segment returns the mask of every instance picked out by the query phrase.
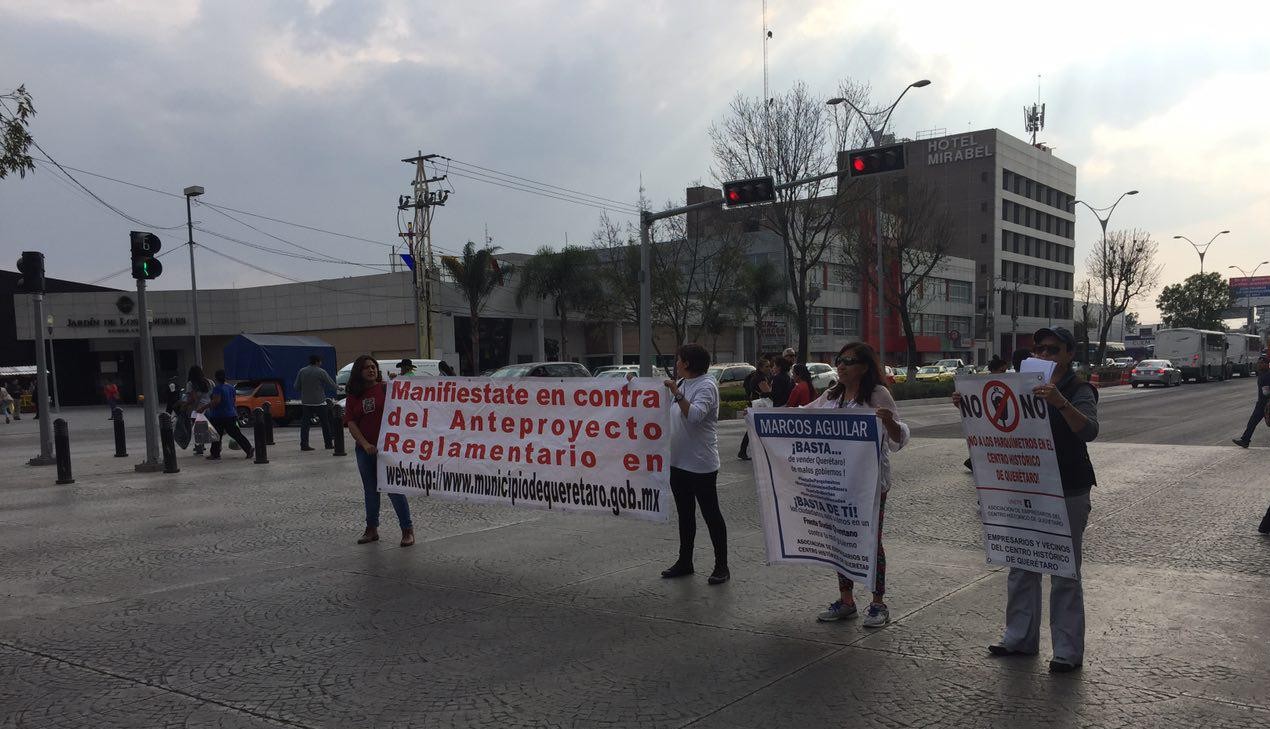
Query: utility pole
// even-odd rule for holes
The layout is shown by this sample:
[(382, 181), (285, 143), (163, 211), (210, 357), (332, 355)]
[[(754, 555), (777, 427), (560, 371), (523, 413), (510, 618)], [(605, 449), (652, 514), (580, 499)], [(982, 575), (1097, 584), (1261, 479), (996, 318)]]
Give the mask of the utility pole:
[(193, 197), (201, 196), (205, 191), (202, 186), (195, 185), (184, 188), (183, 192), (187, 203), (187, 226), (190, 261), (192, 318), (193, 326), (195, 364), (202, 367), (204, 363), (201, 346), (201, 338), (197, 297), (197, 289), (195, 269), (194, 244), (192, 236), (192, 222), (191, 201)]
[(451, 191), (443, 189), (430, 189), (430, 184), (445, 181), (446, 175), (429, 178), (426, 168), (426, 163), (441, 156), (436, 154), (423, 155), (420, 150), (415, 157), (405, 158), (403, 162), (415, 165), (415, 177), (412, 184), (413, 195), (400, 197), (398, 210), (413, 209), (414, 217), (407, 239), (415, 265), (415, 289), (418, 342), (417, 351), (420, 359), (433, 358), (436, 337), (433, 324), (434, 296), (432, 282), (435, 270), (431, 242), (431, 224), (434, 207), (443, 206)]

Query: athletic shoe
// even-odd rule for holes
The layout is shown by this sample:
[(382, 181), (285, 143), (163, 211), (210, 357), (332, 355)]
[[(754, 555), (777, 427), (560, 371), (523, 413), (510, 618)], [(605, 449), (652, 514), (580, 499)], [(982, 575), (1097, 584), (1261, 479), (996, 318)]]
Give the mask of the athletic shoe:
[(868, 607), (865, 618), (862, 622), (862, 627), (875, 628), (883, 627), (889, 623), (889, 610), (885, 604), (879, 604), (873, 603)]
[(817, 615), (818, 622), (832, 622), (841, 620), (855, 618), (858, 614), (858, 609), (854, 603), (844, 604), (842, 600), (837, 600), (830, 604), (827, 609)]
[(1237, 438), (1232, 440), (1232, 442), (1242, 448), (1247, 449), (1250, 445), (1250, 441)]

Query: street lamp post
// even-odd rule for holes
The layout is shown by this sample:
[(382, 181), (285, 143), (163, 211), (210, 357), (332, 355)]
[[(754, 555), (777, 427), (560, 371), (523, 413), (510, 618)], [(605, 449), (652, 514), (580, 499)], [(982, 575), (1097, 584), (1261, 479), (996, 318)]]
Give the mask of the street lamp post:
[(1185, 236), (1180, 235), (1176, 235), (1172, 238), (1185, 240), (1193, 246), (1199, 256), (1200, 262), (1200, 274), (1203, 274), (1204, 268), (1204, 258), (1207, 251), (1219, 235), (1231, 233), (1229, 230), (1223, 230), (1214, 235), (1207, 243), (1202, 246), (1195, 243), (1190, 239)]
[(205, 191), (203, 187), (195, 185), (184, 188), (184, 193), (187, 204), (187, 225), (190, 262), (192, 315), (194, 342), (194, 354), (195, 364), (201, 367), (204, 363), (202, 354), (197, 295), (197, 289), (195, 268), (194, 243), (192, 236), (192, 223), (191, 202), (192, 198), (203, 195)]
[[(1083, 205), (1093, 212), (1100, 223), (1102, 235), (1101, 245), (1102, 285), (1102, 300), (1100, 301), (1099, 312), (1100, 344), (1102, 340), (1102, 329), (1108, 304), (1107, 279), (1106, 275), (1107, 261), (1107, 229), (1110, 218), (1115, 209), (1124, 197), (1138, 194), (1138, 189), (1123, 192), (1111, 206), (1103, 208), (1096, 208), (1081, 199), (1074, 202)], [(1099, 351), (1099, 361), (1105, 356), (1105, 351)]]
[[(883, 246), (882, 237), (882, 195), (881, 178), (875, 179), (875, 227), (877, 263), (877, 281), (876, 289), (878, 297), (877, 311), (878, 315), (878, 356), (885, 366), (885, 314)], [(883, 137), (891, 115), (909, 89), (928, 86), (931, 82), (927, 79), (922, 79), (908, 85), (890, 106), (881, 110), (866, 113), (845, 97), (833, 97), (825, 103), (836, 106), (844, 103), (857, 113), (870, 133), (874, 146), (880, 146), (883, 142)], [(871, 125), (869, 118), (885, 114), (880, 126), (876, 129)]]
[[(1254, 309), (1251, 302), (1251, 285), (1246, 290), (1246, 302), (1248, 306), (1248, 315), (1247, 328), (1249, 334), (1254, 334)], [(1246, 278), (1250, 279), (1255, 277), (1257, 270), (1263, 265), (1270, 265), (1270, 261), (1262, 261), (1255, 266), (1250, 274), (1238, 266), (1232, 265), (1227, 268), (1237, 270)]]

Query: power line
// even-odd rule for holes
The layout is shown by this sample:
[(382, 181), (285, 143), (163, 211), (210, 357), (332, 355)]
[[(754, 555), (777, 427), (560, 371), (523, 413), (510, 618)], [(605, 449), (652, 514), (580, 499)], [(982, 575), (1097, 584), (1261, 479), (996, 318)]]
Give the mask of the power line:
[(638, 215), (638, 209), (631, 209), (619, 208), (599, 202), (554, 194), (550, 192), (513, 182), (500, 180), (480, 173), (466, 173), (452, 170), (447, 174), (459, 177), (485, 183), (512, 190), (529, 193), (606, 211), (624, 215)]
[(480, 166), (473, 163), (465, 162), (446, 157), (441, 158), (455, 165), (492, 174), (499, 177), (512, 179), (538, 186), (549, 188), (585, 198), (591, 198), (598, 201), (611, 204), (623, 208), (630, 208), (638, 210), (638, 208), (625, 201), (616, 200), (550, 184)]
[(76, 178), (45, 151), (38, 143), (32, 140), (32, 144), (38, 150), (64, 175), (96, 201), (118, 215), (141, 226), (158, 230), (172, 230), (182, 227), (181, 225), (171, 226), (161, 226), (135, 217), (114, 206), (99, 196)]

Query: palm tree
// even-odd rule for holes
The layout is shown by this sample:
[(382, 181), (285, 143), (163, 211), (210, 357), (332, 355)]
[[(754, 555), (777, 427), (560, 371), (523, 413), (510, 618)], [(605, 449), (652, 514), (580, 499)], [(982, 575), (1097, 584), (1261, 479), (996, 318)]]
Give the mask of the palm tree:
[(553, 299), (553, 310), (560, 322), (560, 360), (567, 360), (567, 326), (570, 313), (586, 313), (595, 308), (600, 298), (600, 287), (594, 271), (595, 259), (591, 251), (578, 246), (565, 246), (558, 252), (545, 245), (524, 263), (516, 298), (518, 307), (529, 297)]
[(500, 247), (486, 245), (478, 250), (471, 240), (464, 245), (462, 257), (446, 256), (441, 258), (442, 265), (458, 287), (468, 303), (470, 330), (470, 374), (476, 375), (480, 370), (479, 316), (494, 288), (503, 284), (504, 278), (511, 270), (507, 264), (500, 265), (493, 257)]

